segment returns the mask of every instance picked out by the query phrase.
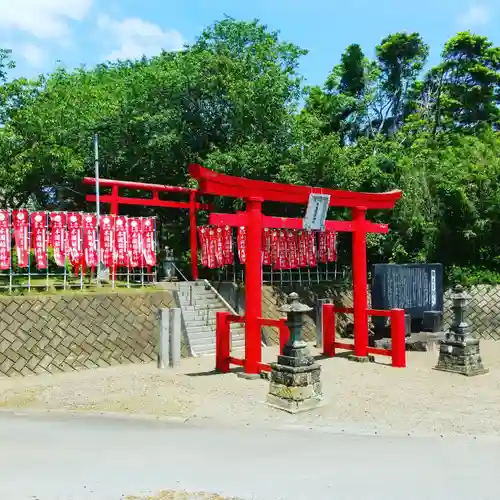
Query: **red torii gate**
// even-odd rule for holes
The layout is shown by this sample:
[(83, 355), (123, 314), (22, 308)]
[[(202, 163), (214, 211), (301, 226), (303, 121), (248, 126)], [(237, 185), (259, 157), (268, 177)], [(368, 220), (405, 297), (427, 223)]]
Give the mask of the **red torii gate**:
[(352, 212), (352, 221), (326, 221), (325, 226), (326, 230), (353, 232), (353, 295), (354, 333), (355, 339), (354, 354), (361, 358), (367, 357), (368, 353), (367, 265), (366, 252), (366, 233), (388, 233), (388, 225), (374, 223), (366, 220), (366, 211), (373, 209), (392, 209), (401, 196), (401, 191), (397, 190), (384, 193), (361, 193), (306, 186), (298, 186), (254, 180), (217, 173), (193, 163), (189, 168), (190, 175), (198, 181), (200, 194), (223, 196), (245, 199), (246, 211), (238, 214), (210, 214), (209, 223), (213, 225), (247, 226), (247, 244), (245, 290), (245, 374), (258, 374), (261, 370), (261, 328), (266, 321), (262, 317), (261, 295), (262, 291), (262, 232), (265, 227), (274, 228), (303, 229), (303, 219), (269, 217), (262, 214), (262, 202), (267, 201), (307, 205), (310, 193), (326, 194), (331, 196), (329, 206), (350, 208)]
[[(204, 204), (197, 201), (198, 190), (185, 187), (174, 186), (108, 179), (99, 179), (99, 187), (111, 188), (111, 194), (100, 194), (100, 203), (105, 203), (110, 204), (110, 215), (118, 215), (119, 207), (120, 204), (142, 206), (184, 209), (189, 209), (190, 233), (191, 263), (192, 279), (196, 281), (198, 278), (198, 253), (196, 212), (199, 210), (211, 210), (211, 204)], [(142, 191), (147, 193), (151, 193), (151, 198), (140, 198), (124, 196), (120, 196), (119, 189), (126, 189)], [(160, 199), (159, 193), (174, 193), (189, 194), (189, 201), (177, 201)], [(85, 177), (82, 182), (87, 185), (96, 185), (96, 178)], [(97, 196), (94, 194), (86, 194), (86, 201), (93, 202), (97, 202)]]

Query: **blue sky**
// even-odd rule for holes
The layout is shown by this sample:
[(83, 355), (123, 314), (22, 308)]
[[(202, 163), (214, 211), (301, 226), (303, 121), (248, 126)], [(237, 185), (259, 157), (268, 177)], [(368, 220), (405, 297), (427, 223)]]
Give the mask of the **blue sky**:
[(280, 30), (282, 38), (291, 41), (310, 51), (301, 63), (301, 72), (310, 84), (322, 84), (333, 65), (338, 62), (341, 53), (349, 43), (360, 43), (368, 56), (372, 56), (376, 45), (385, 35), (398, 31), (419, 31), (431, 48), (431, 63), (437, 61), (444, 42), (458, 31), (469, 29), (488, 36), (495, 44), (500, 44), (500, 0), (364, 0), (350, 1), (322, 0), (191, 0), (183, 2), (164, 0), (0, 0), (0, 47), (11, 48), (18, 65), (14, 75), (32, 76), (53, 69), (57, 61), (61, 61), (69, 68), (82, 64), (91, 65), (107, 59), (135, 57), (158, 53), (162, 47), (168, 50), (181, 48), (182, 44), (192, 42), (203, 28), (226, 15), (239, 19), (259, 19), (273, 29)]

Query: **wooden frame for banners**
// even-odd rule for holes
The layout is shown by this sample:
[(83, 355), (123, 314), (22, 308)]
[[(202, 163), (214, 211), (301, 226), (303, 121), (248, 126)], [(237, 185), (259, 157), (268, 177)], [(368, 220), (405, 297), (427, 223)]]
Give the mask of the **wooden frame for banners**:
[[(262, 232), (265, 227), (272, 228), (303, 229), (303, 219), (294, 219), (264, 216), (262, 212), (262, 204), (266, 201), (307, 205), (310, 193), (326, 194), (330, 196), (329, 206), (349, 208), (352, 214), (352, 221), (325, 221), (325, 229), (338, 232), (346, 231), (352, 232), (353, 250), (353, 306), (355, 343), (354, 354), (360, 358), (366, 358), (368, 354), (367, 264), (366, 253), (366, 233), (388, 233), (388, 225), (370, 222), (366, 218), (367, 210), (392, 209), (403, 194), (399, 190), (383, 193), (362, 193), (307, 186), (298, 186), (254, 180), (217, 173), (193, 163), (189, 168), (190, 176), (197, 180), (200, 194), (243, 198), (246, 205), (245, 213), (229, 214), (209, 214), (209, 224), (217, 226), (247, 227), (247, 245), (245, 285), (245, 359), (242, 361), (246, 374), (259, 374), (262, 370), (261, 356), (262, 298)], [(220, 362), (219, 366), (227, 367), (228, 363)]]

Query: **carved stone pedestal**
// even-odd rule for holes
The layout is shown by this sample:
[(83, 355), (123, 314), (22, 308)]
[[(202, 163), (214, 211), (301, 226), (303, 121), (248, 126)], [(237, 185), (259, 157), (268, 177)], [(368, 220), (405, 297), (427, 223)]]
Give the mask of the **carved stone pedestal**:
[(479, 340), (472, 337), (470, 328), (466, 320), (466, 314), (470, 301), (470, 297), (461, 285), (456, 285), (452, 296), (453, 304), (454, 319), (450, 328), (450, 332), (446, 334), (446, 339), (440, 346), (438, 362), (435, 368), (437, 370), (452, 372), (468, 376), (473, 376), (483, 374), (489, 372), (484, 367), (480, 354), (479, 344)]
[(292, 413), (314, 409), (322, 404), (323, 398), (320, 377), (320, 372), (321, 368), (309, 354), (307, 347), (300, 346), (299, 349), (293, 349), (295, 352), (292, 356), (284, 354), (288, 349), (285, 347), (283, 355), (278, 356), (278, 362), (271, 364), (272, 370), (270, 377), (270, 385), (266, 403), (271, 406)]
[(266, 403), (272, 407), (292, 413), (310, 410), (320, 406), (323, 400), (321, 386), (320, 375), (321, 367), (314, 361), (301, 334), (304, 321), (303, 315), (311, 310), (311, 308), (299, 302), (297, 293), (292, 293), (288, 298), (288, 303), (279, 309), (288, 315), (286, 323), (290, 331), (290, 337), (283, 349), (283, 354), (278, 356), (277, 363), (271, 363), (270, 385)]
[(451, 338), (441, 343), (438, 362), (435, 368), (437, 370), (452, 372), (462, 374), (468, 376), (473, 376), (488, 373), (488, 370), (484, 368), (479, 349), (479, 339), (469, 338), (463, 341), (457, 340)]

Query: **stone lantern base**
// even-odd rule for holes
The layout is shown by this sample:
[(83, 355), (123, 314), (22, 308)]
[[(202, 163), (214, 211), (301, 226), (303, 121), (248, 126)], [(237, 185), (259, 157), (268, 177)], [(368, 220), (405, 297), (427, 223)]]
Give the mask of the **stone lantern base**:
[(292, 348), (285, 348), (285, 354), (278, 356), (278, 363), (271, 363), (270, 385), (266, 403), (270, 406), (292, 413), (311, 410), (321, 405), (323, 400), (320, 376), (321, 366), (315, 362), (313, 357), (309, 355), (307, 348), (302, 347), (298, 349)]
[(454, 336), (450, 335), (448, 339), (441, 344), (438, 362), (435, 368), (437, 370), (462, 374), (468, 376), (473, 376), (488, 373), (488, 369), (485, 369), (481, 358), (479, 347), (479, 339), (467, 338), (463, 340), (457, 340)]

